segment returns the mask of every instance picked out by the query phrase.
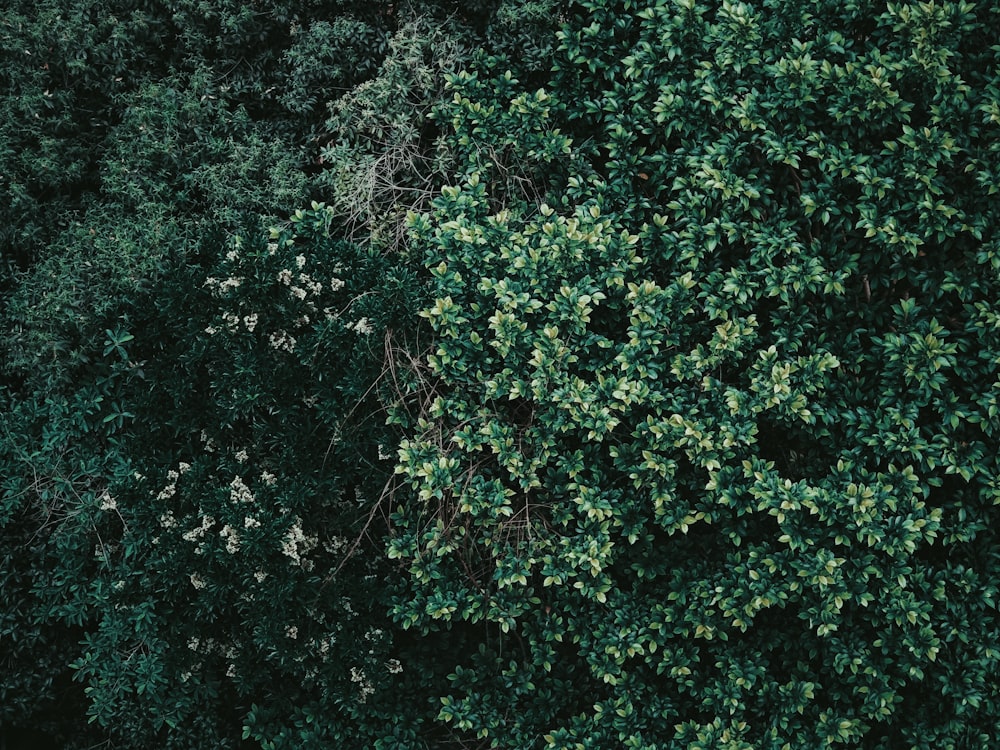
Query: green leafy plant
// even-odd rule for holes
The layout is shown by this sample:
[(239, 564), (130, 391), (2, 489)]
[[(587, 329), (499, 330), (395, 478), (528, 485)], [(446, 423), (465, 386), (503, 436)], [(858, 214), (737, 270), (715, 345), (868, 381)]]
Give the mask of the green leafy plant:
[[(565, 28), (552, 87), (531, 95), (481, 69), (482, 88), (463, 88), (447, 111), (467, 160), (464, 174), (411, 227), (435, 279), (435, 302), (423, 312), (437, 335), (429, 363), (436, 396), (400, 453), (402, 482), (389, 552), (410, 565), (411, 587), (393, 609), (403, 626), (429, 632), (463, 623), (479, 632), (483, 651), (454, 674), (438, 719), (490, 747), (980, 747), (996, 734), (1000, 711), (988, 687), (997, 681), (995, 394), (997, 379), (992, 305), (998, 284), (991, 239), (999, 217), (988, 192), (996, 174), (994, 9), (963, 3), (927, 5), (656, 2), (585, 2)], [(541, 200), (513, 199), (494, 171), (505, 148), (510, 161), (542, 165)]]

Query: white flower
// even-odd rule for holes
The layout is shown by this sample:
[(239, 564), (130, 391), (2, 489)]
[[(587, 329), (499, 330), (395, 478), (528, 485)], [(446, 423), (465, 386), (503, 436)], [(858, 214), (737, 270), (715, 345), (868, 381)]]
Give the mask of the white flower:
[(303, 531), (301, 525), (301, 518), (296, 517), (295, 522), (285, 535), (282, 541), (282, 553), (292, 559), (293, 563), (307, 568), (306, 561), (302, 561), (302, 556), (310, 551), (316, 546), (318, 539), (315, 537), (306, 536)]
[(401, 663), (398, 659), (389, 659), (386, 663), (386, 667), (390, 674), (398, 674), (402, 672), (403, 668)]
[(300, 287), (296, 286), (291, 286), (290, 293), (298, 299), (303, 300), (306, 298), (307, 294), (306, 290), (305, 290)]
[(252, 503), (255, 499), (253, 494), (240, 476), (236, 476), (230, 483), (230, 497), (232, 502), (237, 503)]
[(335, 276), (331, 278), (330, 283), (331, 291), (335, 292), (339, 290), (345, 286), (345, 282), (341, 279)]
[(236, 261), (239, 256), (238, 250), (231, 250), (226, 253), (226, 260), (230, 262)]
[(292, 281), (292, 272), (287, 269), (282, 269), (277, 276), (278, 281), (285, 285), (290, 285)]
[(190, 581), (193, 587), (199, 590), (204, 588), (206, 584), (205, 584), (204, 580), (200, 577), (198, 573), (192, 573), (190, 576)]
[(367, 317), (363, 317), (354, 324), (351, 329), (362, 335), (367, 335), (372, 333), (374, 329), (372, 327)]
[(274, 486), (276, 483), (276, 476), (269, 472), (263, 471), (260, 476), (260, 481), (269, 486)]
[(159, 522), (162, 528), (167, 529), (174, 528), (178, 525), (176, 519), (173, 515), (172, 511), (168, 511), (159, 517)]
[(248, 454), (245, 449), (241, 449), (240, 451), (235, 454), (235, 459), (240, 463), (245, 463), (248, 459)]
[(313, 281), (308, 274), (303, 273), (298, 276), (299, 283), (307, 289), (312, 295), (319, 295), (322, 291), (323, 288), (320, 282)]
[(117, 510), (117, 502), (106, 489), (100, 497), (100, 510), (104, 511)]
[(253, 574), (257, 582), (263, 582), (268, 576), (267, 572), (262, 571), (258, 571)]
[(179, 474), (183, 475), (191, 468), (191, 464), (184, 462), (178, 462), (178, 470)]
[(229, 554), (235, 554), (240, 548), (240, 542), (238, 534), (231, 526), (226, 524), (220, 532), (221, 537), (226, 540), (226, 549)]
[(244, 519), (244, 529), (254, 528), (258, 528), (261, 526), (260, 522), (256, 519), (250, 516), (246, 516)]
[(168, 499), (172, 497), (176, 494), (176, 485), (172, 483), (162, 489), (156, 497), (157, 500), (164, 500)]
[(273, 256), (276, 252), (278, 248), (277, 243), (273, 242), (269, 242), (267, 245), (268, 254)]
[(212, 326), (209, 326), (204, 329), (205, 333), (206, 333), (210, 335), (214, 335), (217, 331), (217, 329)]
[(295, 259), (298, 270), (304, 268), (306, 263), (306, 259), (304, 255), (298, 255)]
[(283, 330), (269, 335), (269, 343), (271, 347), (277, 350), (283, 350), (290, 353), (294, 351), (296, 342), (295, 338), (289, 335)]
[(242, 282), (242, 278), (229, 277), (221, 283), (218, 287), (220, 291), (224, 292), (230, 289), (234, 289), (239, 287)]
[(297, 626), (291, 625), (285, 627), (285, 634), (287, 638), (293, 639), (297, 639), (298, 635), (298, 631)]
[(258, 318), (257, 312), (252, 314), (244, 317), (243, 322), (249, 332), (253, 332), (257, 324)]

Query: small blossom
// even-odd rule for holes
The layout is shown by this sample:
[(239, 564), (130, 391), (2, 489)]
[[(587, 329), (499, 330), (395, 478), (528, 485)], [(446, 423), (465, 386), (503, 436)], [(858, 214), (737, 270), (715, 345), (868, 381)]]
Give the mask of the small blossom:
[[(198, 541), (205, 533), (209, 529), (215, 524), (215, 519), (211, 516), (206, 515), (202, 519), (202, 523), (200, 527), (197, 527), (186, 532), (182, 536), (182, 538), (187, 541)], [(199, 555), (201, 552), (200, 548), (195, 550)]]
[(261, 571), (257, 571), (253, 574), (257, 582), (262, 582), (268, 577), (268, 573)]
[(401, 662), (397, 659), (393, 658), (386, 661), (386, 667), (390, 674), (398, 674), (402, 672), (403, 668)]
[(101, 511), (117, 510), (117, 501), (111, 496), (109, 492), (105, 490), (100, 498), (100, 505), (99, 507)]
[(248, 459), (248, 452), (244, 449), (242, 449), (235, 454), (236, 460), (240, 463), (245, 463)]
[(290, 289), (290, 293), (298, 299), (303, 300), (306, 298), (307, 294), (306, 290), (300, 287), (296, 286), (292, 286)]
[(205, 584), (204, 580), (200, 577), (198, 573), (192, 573), (190, 576), (190, 581), (193, 587), (198, 590), (205, 588)]
[(277, 350), (283, 350), (290, 353), (294, 351), (296, 342), (295, 338), (289, 335), (284, 331), (280, 331), (269, 335), (269, 342), (271, 347)]
[(305, 561), (303, 561), (302, 556), (312, 550), (316, 545), (319, 540), (315, 537), (311, 537), (304, 534), (301, 525), (301, 518), (296, 517), (295, 522), (291, 528), (287, 531), (282, 541), (282, 553), (292, 559), (293, 563), (306, 568), (307, 566)]
[(285, 634), (287, 638), (293, 639), (297, 639), (298, 635), (298, 630), (296, 626), (290, 625), (285, 628)]
[(253, 313), (245, 317), (244, 315), (243, 322), (249, 332), (253, 332), (256, 326), (258, 321), (258, 317), (257, 313)]
[(236, 476), (230, 483), (230, 497), (232, 502), (237, 503), (252, 503), (255, 499), (253, 494), (240, 476)]
[(191, 467), (190, 463), (183, 462), (179, 462), (178, 467), (178, 472), (182, 475), (186, 473)]
[(205, 445), (205, 450), (210, 453), (214, 452), (216, 448), (215, 444), (213, 439), (209, 437), (206, 431), (202, 430), (200, 434), (200, 439)]
[(176, 470), (170, 469), (167, 473), (167, 478), (169, 482), (176, 482), (180, 475)]
[(282, 269), (277, 276), (278, 281), (287, 286), (291, 284), (292, 280), (292, 272), (287, 269)]
[(268, 254), (273, 256), (276, 252), (278, 248), (277, 243), (273, 242), (269, 242), (267, 245)]
[(322, 284), (313, 280), (308, 274), (303, 273), (298, 276), (299, 283), (308, 290), (311, 294), (316, 295), (320, 294), (322, 291)]
[(372, 333), (374, 329), (372, 327), (367, 317), (363, 317), (356, 322), (351, 328), (353, 330), (362, 335), (367, 335)]
[(253, 517), (247, 515), (244, 519), (244, 529), (259, 528), (261, 525), (259, 521)]
[(306, 259), (304, 255), (298, 255), (295, 259), (297, 268), (300, 269), (304, 268), (306, 263)]
[(226, 541), (226, 549), (229, 554), (235, 554), (240, 548), (240, 542), (238, 534), (231, 526), (227, 524), (222, 529), (220, 532), (220, 536)]
[(341, 279), (335, 276), (330, 278), (330, 284), (331, 292), (334, 292), (338, 291), (345, 286), (345, 282)]
[(269, 472), (263, 471), (260, 476), (260, 481), (268, 486), (274, 486), (276, 483), (276, 476)]
[(238, 259), (239, 255), (238, 251), (234, 249), (227, 252), (225, 257), (227, 261), (232, 262)]

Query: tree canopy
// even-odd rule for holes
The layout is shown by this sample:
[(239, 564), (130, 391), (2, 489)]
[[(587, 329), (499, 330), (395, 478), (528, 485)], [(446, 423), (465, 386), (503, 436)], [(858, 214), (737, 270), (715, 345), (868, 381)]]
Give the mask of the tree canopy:
[(1000, 9), (987, 2), (540, 0), (224, 3), (43, 3), (16, 4), (3, 22), (2, 246), (0, 403), (0, 727), (39, 727), (68, 747), (396, 748), (635, 749), (988, 748), (1000, 740), (1000, 517), (1000, 310)]

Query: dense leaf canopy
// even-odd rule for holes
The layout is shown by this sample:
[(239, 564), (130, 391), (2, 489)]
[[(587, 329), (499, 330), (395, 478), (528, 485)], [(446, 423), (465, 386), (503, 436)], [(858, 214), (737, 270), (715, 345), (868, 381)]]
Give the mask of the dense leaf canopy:
[(15, 3), (1, 23), (0, 322), (0, 740), (37, 727), (67, 747), (434, 748), (986, 749), (1000, 742), (1000, 450), (1000, 8), (990, 2), (600, 0), (336, 1), (84, 3)]

